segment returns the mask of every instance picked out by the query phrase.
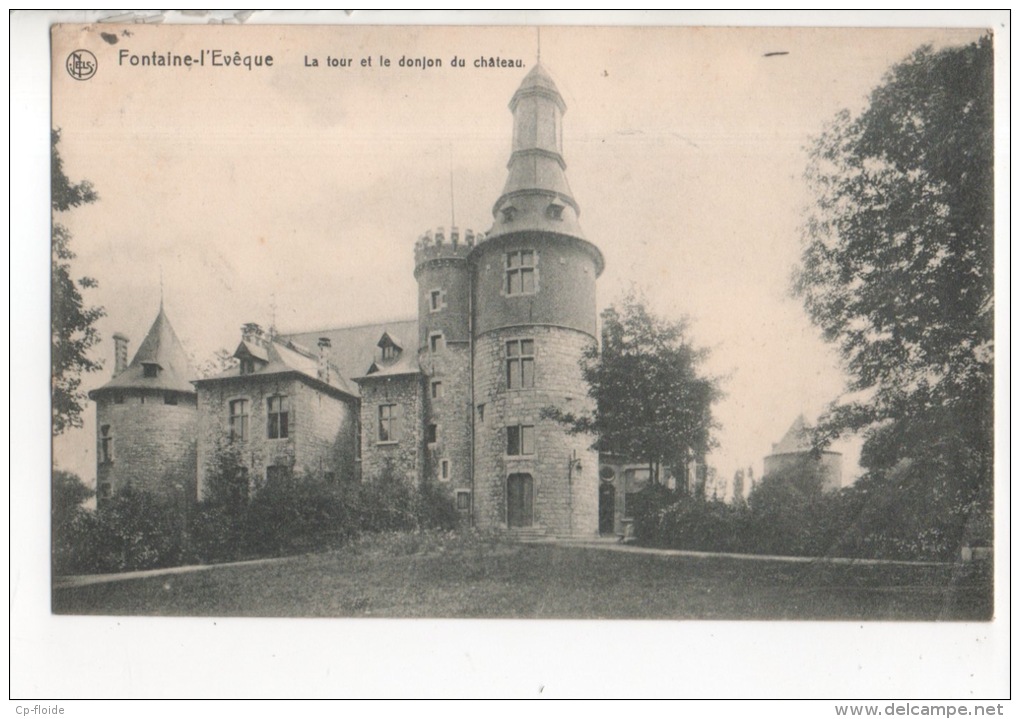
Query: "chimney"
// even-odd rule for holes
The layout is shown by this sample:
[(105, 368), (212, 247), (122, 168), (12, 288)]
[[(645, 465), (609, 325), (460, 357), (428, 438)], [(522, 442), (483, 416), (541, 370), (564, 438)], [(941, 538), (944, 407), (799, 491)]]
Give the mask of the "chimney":
[(328, 383), (330, 382), (330, 358), (331, 340), (327, 337), (320, 337), (318, 340), (319, 353), (318, 364), (318, 378)]
[(118, 332), (113, 335), (115, 350), (115, 358), (113, 373), (114, 378), (124, 371), (128, 365), (128, 344), (129, 340), (127, 336)]
[(242, 326), (242, 340), (260, 346), (264, 346), (263, 335), (262, 328), (256, 323), (249, 322)]

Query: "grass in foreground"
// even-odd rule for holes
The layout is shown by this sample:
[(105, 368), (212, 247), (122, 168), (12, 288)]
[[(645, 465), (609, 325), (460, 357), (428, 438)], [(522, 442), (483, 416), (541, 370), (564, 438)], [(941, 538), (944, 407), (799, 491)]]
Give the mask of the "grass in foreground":
[(211, 616), (526, 618), (879, 620), (989, 620), (992, 615), (992, 567), (978, 564), (939, 567), (803, 564), (718, 558), (667, 557), (613, 552), (590, 548), (452, 540), (372, 550), (371, 542), (329, 553), (299, 557), (269, 565), (222, 567), (204, 571), (54, 590), (52, 609), (60, 614)]

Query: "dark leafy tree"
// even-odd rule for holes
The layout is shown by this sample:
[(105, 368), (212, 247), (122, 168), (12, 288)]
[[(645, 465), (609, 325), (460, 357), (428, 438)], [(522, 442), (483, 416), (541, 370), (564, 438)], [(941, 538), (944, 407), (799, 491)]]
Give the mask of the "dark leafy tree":
[(691, 483), (685, 472), (691, 460), (700, 459), (716, 444), (712, 433), (718, 426), (712, 414), (712, 406), (721, 395), (718, 380), (702, 374), (700, 369), (708, 350), (694, 347), (688, 337), (688, 321), (666, 321), (649, 313), (642, 299), (631, 293), (620, 302), (602, 312), (602, 346), (589, 346), (581, 360), (582, 372), (596, 406), (594, 413), (579, 415), (548, 408), (543, 413), (567, 424), (573, 432), (590, 433), (597, 437), (596, 449), (650, 464), (653, 481), (658, 481), (661, 466), (673, 467), (681, 486), (687, 487)]
[(817, 198), (806, 224), (802, 265), (795, 277), (795, 289), (826, 339), (838, 345), (850, 376), (848, 400), (834, 405), (819, 426), (819, 444), (848, 431), (865, 430), (862, 463), (873, 479), (940, 525), (940, 532), (963, 536), (965, 527), (990, 506), (992, 477), (993, 397), (993, 56), (990, 36), (970, 45), (937, 51), (925, 46), (891, 70), (871, 96), (868, 108), (855, 118), (844, 110), (812, 146), (807, 178)]
[(51, 534), (52, 564), (55, 575), (90, 570), (95, 522), (94, 514), (84, 507), (84, 503), (95, 494), (76, 474), (54, 469), (51, 478)]
[(51, 201), (54, 220), (52, 228), (51, 327), (52, 397), (52, 432), (55, 437), (71, 427), (80, 427), (87, 396), (81, 387), (82, 375), (100, 370), (102, 362), (89, 357), (90, 351), (100, 340), (94, 323), (106, 313), (101, 307), (88, 307), (83, 297), (83, 290), (97, 287), (96, 281), (91, 277), (73, 278), (70, 262), (76, 256), (70, 247), (71, 236), (66, 227), (55, 220), (58, 214), (97, 200), (97, 196), (89, 182), (71, 183), (64, 172), (62, 160), (58, 151), (60, 133), (56, 129), (52, 133), (52, 196)]

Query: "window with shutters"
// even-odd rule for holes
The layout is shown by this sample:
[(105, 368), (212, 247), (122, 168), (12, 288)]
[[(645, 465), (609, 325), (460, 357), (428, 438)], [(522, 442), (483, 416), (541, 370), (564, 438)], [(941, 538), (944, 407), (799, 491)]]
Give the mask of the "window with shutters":
[(507, 455), (512, 456), (518, 456), (533, 455), (535, 452), (535, 429), (533, 425), (517, 425), (507, 427)]

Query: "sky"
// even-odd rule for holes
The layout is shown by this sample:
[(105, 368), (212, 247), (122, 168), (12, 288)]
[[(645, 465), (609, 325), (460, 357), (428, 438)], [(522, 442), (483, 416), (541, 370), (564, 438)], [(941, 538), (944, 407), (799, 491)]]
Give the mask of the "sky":
[[(506, 176), (513, 120), (506, 105), (538, 54), (539, 34), (530, 27), (248, 27), (147, 25), (115, 28), (80, 25), (60, 28), (54, 36), (52, 125), (62, 131), (60, 151), (71, 180), (90, 179), (101, 200), (58, 217), (72, 231), (76, 272), (99, 280), (87, 300), (107, 308), (96, 353), (108, 367), (85, 381), (90, 388), (109, 380), (113, 332), (125, 332), (136, 349), (158, 310), (161, 290), (170, 320), (197, 363), (237, 343), (240, 325), (251, 320), (286, 333), (413, 317), (416, 307), (412, 247), (424, 230), (452, 224), (485, 231)], [(635, 286), (665, 318), (691, 317), (693, 342), (712, 351), (703, 371), (721, 378), (726, 397), (716, 407), (719, 446), (708, 459), (724, 480), (748, 465), (760, 477), (763, 458), (802, 411), (810, 422), (841, 393), (845, 381), (836, 352), (822, 341), (789, 288), (810, 193), (803, 179), (810, 142), (842, 108), (859, 112), (887, 70), (922, 45), (962, 44), (978, 38), (979, 30), (791, 28), (542, 28), (541, 59), (565, 99), (564, 157), (585, 233), (605, 254), (606, 268), (597, 285), (600, 311)], [(131, 66), (131, 56), (173, 53), (197, 55), (201, 50), (274, 57), (272, 68)], [(84, 428), (55, 441), (55, 463), (91, 481), (96, 471), (92, 411)], [(90, 49), (99, 61), (95, 77), (82, 82), (68, 76), (63, 61), (76, 48)], [(845, 452), (844, 483), (856, 475), (856, 442), (834, 447)], [(476, 58), (520, 59), (523, 68), (474, 68)], [(400, 58), (438, 58), (443, 66), (425, 69), (400, 67)], [(330, 67), (329, 58), (350, 58), (350, 67)]]

